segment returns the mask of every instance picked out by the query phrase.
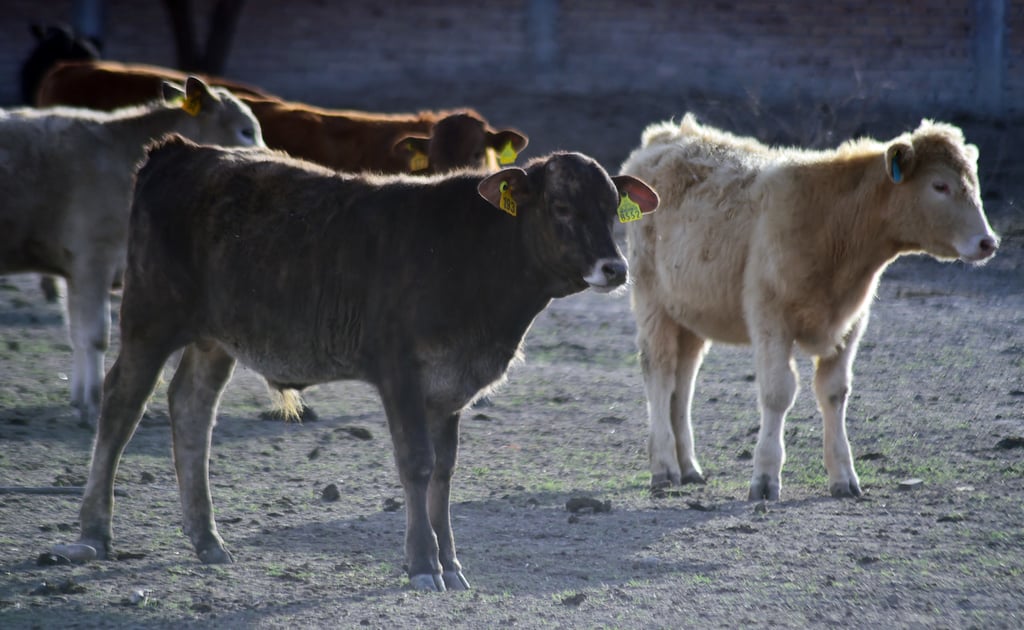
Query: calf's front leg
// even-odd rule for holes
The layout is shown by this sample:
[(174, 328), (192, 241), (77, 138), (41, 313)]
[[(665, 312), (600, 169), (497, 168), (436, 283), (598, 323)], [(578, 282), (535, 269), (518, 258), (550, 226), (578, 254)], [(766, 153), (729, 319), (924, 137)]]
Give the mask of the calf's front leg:
[(435, 454), (427, 424), (427, 417), (421, 384), (414, 374), (405, 374), (406, 370), (394, 370), (378, 385), (393, 443), (394, 455), (406, 501), (406, 524), (405, 549), (410, 585), (417, 590), (445, 591), (446, 587), (439, 557), (439, 547), (428, 509), (428, 489), (435, 470)]
[(793, 341), (778, 334), (771, 334), (754, 341), (761, 423), (753, 460), (753, 472), (748, 495), (748, 500), (779, 500), (781, 488), (781, 471), (785, 460), (784, 431), (785, 416), (794, 403), (797, 391), (797, 375), (792, 356)]
[(854, 467), (853, 458), (846, 430), (846, 409), (852, 381), (852, 366), (860, 340), (867, 323), (867, 314), (857, 321), (847, 334), (842, 345), (833, 356), (815, 358), (814, 391), (823, 418), (823, 439), (824, 461), (829, 477), (830, 494), (835, 497), (857, 497), (862, 495), (859, 479)]
[(648, 307), (646, 301), (635, 296), (635, 308), (639, 324), (638, 343), (645, 390), (648, 401), (649, 430), (648, 445), (652, 489), (688, 483), (704, 483), (704, 477), (695, 455), (691, 415), (692, 399), (696, 377), (707, 346), (706, 342), (678, 324), (657, 307)]
[(429, 482), (427, 499), (430, 522), (438, 543), (443, 582), (448, 590), (465, 590), (471, 587), (463, 574), (461, 565), (457, 558), (450, 515), (450, 497), (451, 483), (457, 459), (460, 413), (454, 413), (446, 417), (432, 418), (431, 427), (431, 435), (434, 447), (435, 461), (433, 472)]
[(71, 344), (73, 349), (73, 365), (71, 377), (71, 403), (79, 409), (81, 426), (95, 427), (99, 413), (102, 388), (104, 355), (109, 345), (110, 327), (109, 271), (101, 265), (96, 268), (90, 267), (84, 270), (77, 270), (74, 276), (67, 283), (68, 318)]

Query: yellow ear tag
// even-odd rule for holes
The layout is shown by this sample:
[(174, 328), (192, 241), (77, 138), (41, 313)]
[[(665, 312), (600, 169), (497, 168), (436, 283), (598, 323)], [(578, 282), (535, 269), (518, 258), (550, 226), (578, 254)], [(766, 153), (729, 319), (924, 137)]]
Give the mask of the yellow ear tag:
[(415, 172), (425, 170), (428, 168), (429, 164), (428, 156), (422, 152), (417, 150), (413, 150), (413, 154), (410, 160), (410, 171)]
[(197, 116), (200, 111), (200, 97), (197, 93), (192, 96), (183, 99), (181, 105), (182, 109), (191, 116)]
[(620, 223), (625, 223), (635, 221), (642, 218), (642, 212), (640, 206), (629, 197), (628, 193), (622, 193), (618, 207), (617, 212)]
[(510, 187), (507, 181), (502, 181), (499, 187), (501, 194), (499, 206), (504, 211), (512, 216), (517, 216), (517, 203), (512, 199)]
[(501, 165), (506, 165), (511, 164), (517, 159), (517, 153), (513, 147), (511, 141), (508, 140), (498, 155), (498, 158)]

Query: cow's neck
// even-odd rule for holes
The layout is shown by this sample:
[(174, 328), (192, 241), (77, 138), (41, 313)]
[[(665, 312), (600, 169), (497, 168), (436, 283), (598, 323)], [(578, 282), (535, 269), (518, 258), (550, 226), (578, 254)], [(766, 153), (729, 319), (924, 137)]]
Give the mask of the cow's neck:
[(518, 341), (525, 334), (533, 320), (557, 294), (552, 291), (541, 263), (533, 258), (527, 245), (529, 236), (525, 234), (522, 222), (502, 221), (476, 239), (474, 244), (477, 249), (477, 259), (489, 262), (486, 266), (490, 271), (484, 276), (472, 273), (467, 283), (476, 284), (476, 290), (469, 293), (481, 304), (487, 307), (482, 324), (494, 334)]
[(174, 108), (158, 106), (147, 106), (130, 111), (114, 117), (105, 124), (117, 140), (118, 145), (141, 157), (146, 144), (170, 132), (185, 132), (189, 126), (188, 115), (178, 108)]
[(835, 294), (870, 291), (885, 267), (899, 256), (903, 247), (887, 238), (886, 214), (893, 211), (886, 206), (891, 197), (890, 181), (879, 182), (872, 171), (873, 162), (864, 162), (865, 175), (857, 178), (855, 188), (841, 195), (834, 195), (831, 199), (840, 199), (842, 203), (823, 209), (822, 216), (824, 223), (818, 248), (813, 247), (816, 267), (824, 266)]

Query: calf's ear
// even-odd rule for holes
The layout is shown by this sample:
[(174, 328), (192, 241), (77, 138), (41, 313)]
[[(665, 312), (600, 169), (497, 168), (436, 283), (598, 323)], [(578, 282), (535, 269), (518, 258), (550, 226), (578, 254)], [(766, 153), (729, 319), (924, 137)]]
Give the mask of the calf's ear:
[(620, 175), (611, 177), (619, 192), (620, 197), (627, 194), (640, 208), (642, 214), (650, 213), (656, 210), (660, 202), (659, 196), (656, 191), (641, 180), (629, 175)]
[(200, 78), (194, 75), (187, 76), (185, 87), (185, 99), (182, 106), (187, 112), (194, 116), (219, 102), (219, 98), (212, 93), (208, 85)]
[(170, 103), (180, 100), (185, 98), (185, 89), (180, 85), (169, 81), (163, 80), (161, 86), (161, 94), (164, 101)]
[(495, 151), (501, 164), (511, 164), (516, 158), (518, 153), (522, 151), (528, 144), (528, 137), (513, 128), (493, 132), (488, 130), (486, 145)]
[(977, 146), (973, 144), (966, 144), (965, 147), (965, 152), (968, 159), (971, 163), (977, 163), (979, 156), (979, 150)]
[(488, 176), (479, 183), (477, 189), (479, 194), (493, 206), (515, 217), (517, 205), (528, 195), (528, 177), (526, 171), (517, 167), (509, 167), (501, 170)]
[(395, 143), (392, 147), (392, 153), (408, 162), (410, 172), (417, 172), (425, 170), (429, 167), (428, 151), (429, 149), (429, 137), (418, 135), (410, 135), (402, 138)]
[(915, 156), (913, 146), (904, 142), (895, 142), (886, 149), (885, 160), (886, 172), (891, 181), (898, 184), (903, 182), (911, 173), (915, 165)]

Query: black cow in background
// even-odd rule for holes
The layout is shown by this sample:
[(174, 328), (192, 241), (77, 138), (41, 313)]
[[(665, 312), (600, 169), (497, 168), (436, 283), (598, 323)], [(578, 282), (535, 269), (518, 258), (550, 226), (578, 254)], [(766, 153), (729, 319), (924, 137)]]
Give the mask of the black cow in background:
[(36, 91), (44, 75), (59, 61), (100, 59), (102, 44), (97, 39), (78, 35), (71, 27), (62, 24), (45, 26), (33, 23), (29, 30), (36, 40), (35, 47), (23, 63), (20, 75), (22, 104), (34, 105)]
[[(23, 63), (20, 71), (21, 97), (23, 105), (34, 106), (36, 93), (43, 78), (49, 70), (62, 61), (100, 59), (102, 43), (95, 38), (79, 35), (69, 26), (62, 24), (44, 26), (32, 23), (30, 30), (36, 41), (35, 47)], [(43, 276), (40, 281), (40, 286), (48, 302), (56, 302), (60, 296), (55, 277)]]

